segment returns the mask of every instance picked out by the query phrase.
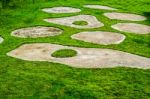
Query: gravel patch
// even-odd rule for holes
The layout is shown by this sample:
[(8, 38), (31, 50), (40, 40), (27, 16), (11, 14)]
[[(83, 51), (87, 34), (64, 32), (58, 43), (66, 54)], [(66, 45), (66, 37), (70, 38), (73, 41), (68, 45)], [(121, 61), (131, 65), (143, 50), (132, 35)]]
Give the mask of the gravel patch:
[[(121, 66), (128, 67), (139, 68), (146, 69), (150, 68), (150, 58), (148, 58), (132, 54), (125, 52), (109, 49), (90, 48), (81, 48), (64, 46), (60, 45), (44, 43), (37, 43), (33, 44), (25, 44), (18, 48), (6, 54), (9, 56), (25, 60), (32, 61), (43, 61), (54, 62), (68, 65), (73, 67), (84, 68), (108, 68)], [(76, 51), (77, 51), (77, 55), (73, 57), (63, 58), (56, 58), (51, 56), (52, 53), (61, 49), (72, 49)]]
[(36, 27), (32, 27), (19, 29), (12, 32), (11, 35), (16, 37), (25, 38), (29, 38), (27, 37), (32, 38), (42, 37), (55, 36), (61, 34), (63, 31), (60, 29), (52, 27), (48, 27), (38, 26)]
[(82, 32), (75, 34), (71, 36), (73, 40), (74, 39), (81, 40), (86, 42), (90, 42), (93, 43), (106, 45), (113, 44), (118, 44), (122, 42), (123, 40), (124, 42), (125, 36), (122, 34), (109, 32), (95, 31), (96, 32), (88, 31), (86, 32)]
[[(56, 24), (67, 26), (77, 28), (83, 29), (86, 28), (96, 28), (104, 26), (104, 24), (98, 21), (96, 17), (95, 16), (87, 15), (79, 15), (75, 16), (61, 18), (58, 18), (44, 19), (44, 21)], [(72, 24), (76, 21), (85, 21), (89, 24), (85, 25), (78, 25)]]
[(150, 26), (140, 24), (132, 23), (119, 23), (111, 26), (113, 27), (112, 28), (117, 30), (130, 33), (141, 34), (149, 34), (150, 32)]

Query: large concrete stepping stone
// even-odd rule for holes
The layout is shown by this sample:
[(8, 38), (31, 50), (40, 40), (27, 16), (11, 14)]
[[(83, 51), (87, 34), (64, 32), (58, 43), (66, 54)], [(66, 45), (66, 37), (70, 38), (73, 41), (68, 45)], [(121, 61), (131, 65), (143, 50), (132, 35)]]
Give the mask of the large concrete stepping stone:
[(73, 39), (82, 40), (86, 42), (90, 42), (93, 43), (106, 45), (113, 44), (118, 44), (122, 42), (123, 40), (124, 42), (125, 36), (122, 34), (109, 32), (97, 31), (91, 32), (93, 31), (89, 31), (85, 32), (81, 32), (77, 34), (75, 34), (71, 36)]
[(74, 13), (82, 11), (81, 10), (77, 8), (67, 7), (55, 7), (51, 8), (45, 8), (41, 10), (48, 13)]
[(130, 33), (141, 34), (149, 34), (150, 32), (150, 26), (140, 24), (132, 23), (119, 23), (111, 26), (113, 27), (112, 28), (117, 30)]
[(3, 41), (3, 38), (1, 36), (0, 38), (0, 43), (4, 42)]
[(108, 17), (110, 19), (114, 19), (123, 20), (136, 21), (141, 21), (146, 20), (146, 17), (140, 15), (125, 13), (111, 12), (107, 13), (104, 13), (104, 16)]
[(118, 10), (116, 9), (108, 6), (98, 5), (84, 5), (84, 7), (89, 8), (95, 9), (106, 10)]
[[(104, 26), (104, 24), (98, 21), (96, 17), (95, 16), (87, 15), (78, 15), (76, 16), (66, 17), (62, 18), (58, 18), (44, 19), (44, 21), (52, 23), (57, 24), (63, 25), (71, 27), (83, 29), (86, 28), (96, 28)], [(72, 23), (76, 22), (79, 21), (84, 21), (88, 23), (85, 25), (77, 25)]]
[[(73, 67), (84, 68), (107, 68), (120, 66), (137, 68), (141, 68), (145, 69), (150, 68), (150, 58), (147, 58), (132, 54), (125, 52), (109, 49), (88, 48), (81, 48), (64, 46), (60, 45), (45, 43), (36, 43), (32, 44), (25, 44), (18, 48), (12, 51), (7, 53), (7, 55), (13, 57), (25, 60), (32, 61), (43, 61), (54, 62), (68, 65)], [(77, 55), (73, 57), (61, 58), (57, 58), (50, 56), (56, 51), (61, 49), (71, 49), (77, 51)]]
[(33, 38), (42, 37), (55, 36), (61, 34), (63, 31), (61, 29), (52, 27), (36, 26), (38, 27), (33, 27), (18, 29), (16, 30), (11, 33), (12, 36), (23, 38), (29, 38), (27, 37)]

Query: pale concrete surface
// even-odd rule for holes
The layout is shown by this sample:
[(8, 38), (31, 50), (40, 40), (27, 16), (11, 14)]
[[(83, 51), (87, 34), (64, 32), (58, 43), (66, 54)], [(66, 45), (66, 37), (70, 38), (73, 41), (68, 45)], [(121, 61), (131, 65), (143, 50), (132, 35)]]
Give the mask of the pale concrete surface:
[(87, 32), (82, 32), (75, 34), (71, 36), (73, 40), (74, 39), (81, 40), (86, 42), (90, 42), (93, 43), (106, 45), (113, 44), (120, 44), (123, 40), (124, 42), (125, 36), (122, 34), (110, 32), (96, 31), (92, 32), (94, 31), (85, 31)]
[(27, 37), (33, 38), (42, 37), (55, 36), (61, 34), (63, 31), (62, 30), (58, 28), (50, 27), (36, 26), (38, 27), (33, 27), (18, 29), (16, 30), (11, 33), (12, 36), (23, 38), (29, 38)]
[[(83, 29), (86, 28), (96, 28), (104, 26), (104, 24), (98, 21), (96, 17), (95, 16), (87, 15), (79, 15), (75, 16), (68, 17), (58, 18), (54, 18), (44, 19), (44, 21), (56, 24), (67, 26), (77, 28)], [(85, 21), (89, 24), (85, 25), (81, 26), (82, 25), (78, 25), (72, 24), (76, 21)]]
[[(32, 44), (25, 44), (6, 54), (9, 56), (25, 60), (32, 61), (43, 61), (54, 62), (68, 65), (73, 67), (82, 68), (105, 68), (118, 67), (122, 66), (127, 67), (139, 68), (146, 69), (150, 68), (150, 58), (148, 58), (132, 54), (125, 52), (109, 49), (88, 48), (81, 48), (64, 46), (60, 45), (45, 43), (36, 43)], [(73, 57), (65, 58), (56, 58), (51, 56), (52, 53), (61, 49), (72, 49), (78, 52), (77, 56)]]

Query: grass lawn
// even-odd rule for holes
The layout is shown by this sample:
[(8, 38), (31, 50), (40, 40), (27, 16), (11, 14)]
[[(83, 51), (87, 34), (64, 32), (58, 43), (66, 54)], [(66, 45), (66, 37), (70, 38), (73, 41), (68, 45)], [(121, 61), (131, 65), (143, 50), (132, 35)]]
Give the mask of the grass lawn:
[(69, 49), (62, 49), (58, 50), (53, 53), (52, 54), (53, 57), (63, 58), (68, 57), (72, 57), (77, 55), (77, 52), (75, 50)]
[[(139, 23), (143, 24), (150, 25), (150, 0), (51, 0), (43, 2), (38, 2), (34, 4), (26, 4), (21, 8), (0, 10), (0, 35), (4, 38), (4, 42), (0, 46), (0, 99), (48, 99), (52, 98), (61, 99), (92, 99), (90, 98), (99, 99), (110, 99), (114, 98), (119, 99), (150, 99), (150, 69), (144, 70), (140, 69), (117, 67), (118, 68), (90, 69), (74, 68), (61, 64), (45, 62), (34, 62), (26, 61), (7, 56), (6, 53), (24, 44), (35, 43), (49, 43), (80, 47), (93, 48), (106, 48), (113, 49), (135, 54), (146, 57), (150, 58), (150, 34), (142, 35), (120, 32), (111, 28), (111, 25), (115, 24), (119, 22), (131, 22), (128, 21), (111, 20), (103, 16), (103, 12), (113, 12), (111, 11), (90, 9), (86, 8), (82, 8), (84, 4), (96, 4), (105, 5), (119, 9), (117, 12), (123, 12), (139, 14), (148, 17), (148, 20), (134, 23)], [(127, 37), (125, 41), (118, 45), (109, 45), (107, 46), (89, 43), (77, 40), (71, 39), (71, 35), (75, 34), (79, 32), (88, 31), (86, 30), (107, 31), (118, 32), (123, 34)], [(69, 16), (79, 15), (84, 14), (96, 16), (98, 20), (99, 20), (106, 25), (100, 28), (92, 29), (77, 29), (65, 26), (48, 23), (43, 21), (43, 19), (48, 18), (64, 17)], [(25, 27), (30, 27), (33, 26), (54, 26), (65, 31), (60, 35), (52, 37), (38, 38), (22, 38), (12, 37), (10, 34), (13, 30)], [(41, 11), (42, 8), (49, 7), (53, 7), (56, 6), (69, 6), (79, 8), (82, 10), (80, 13), (66, 14), (49, 14)]]
[(83, 26), (89, 24), (85, 21), (76, 21), (72, 24), (79, 25)]

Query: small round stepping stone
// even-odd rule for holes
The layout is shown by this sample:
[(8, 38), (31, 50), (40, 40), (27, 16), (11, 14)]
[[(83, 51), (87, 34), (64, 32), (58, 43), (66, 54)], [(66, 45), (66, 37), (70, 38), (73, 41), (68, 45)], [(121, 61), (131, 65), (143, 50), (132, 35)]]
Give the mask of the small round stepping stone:
[(3, 41), (3, 38), (1, 36), (0, 38), (0, 43), (4, 42)]
[(118, 10), (116, 9), (108, 6), (98, 5), (84, 5), (84, 7), (89, 8), (96, 9), (109, 10)]
[(82, 40), (86, 42), (90, 42), (93, 43), (106, 45), (113, 44), (118, 44), (122, 42), (123, 40), (124, 42), (125, 36), (122, 34), (110, 32), (106, 32), (98, 31), (93, 32), (87, 31), (89, 32), (81, 32), (77, 34), (75, 34), (71, 36), (72, 38), (73, 39)]
[(27, 37), (32, 38), (42, 37), (55, 36), (61, 34), (63, 31), (60, 29), (52, 27), (48, 27), (38, 26), (37, 27), (33, 27), (18, 29), (16, 30), (11, 33), (12, 36), (23, 38), (29, 38)]
[(122, 13), (114, 12), (110, 12), (108, 13), (104, 13), (104, 16), (108, 17), (110, 19), (125, 20), (134, 21), (141, 21), (146, 20), (146, 17), (139, 15), (134, 14)]
[(74, 13), (82, 11), (81, 10), (77, 8), (67, 7), (55, 7), (51, 8), (45, 8), (41, 10), (48, 13)]
[[(129, 67), (146, 69), (150, 69), (150, 58), (148, 58), (132, 54), (125, 52), (109, 49), (91, 48), (86, 48), (72, 47), (54, 44), (44, 43), (35, 43), (33, 44), (25, 44), (16, 49), (12, 51), (7, 53), (7, 55), (13, 57), (25, 60), (32, 61), (45, 61), (59, 63), (68, 65), (73, 67), (82, 68), (104, 68), (121, 67)], [(61, 58), (53, 57), (52, 54), (57, 51), (63, 49), (71, 49), (76, 51), (77, 53), (75, 56), (71, 57), (65, 57)]]
[(150, 32), (150, 26), (140, 24), (132, 23), (120, 23), (110, 26), (114, 29), (125, 32), (139, 34), (149, 34)]
[[(95, 16), (87, 15), (76, 15), (78, 16), (74, 16), (68, 17), (58, 18), (44, 19), (44, 21), (56, 24), (67, 26), (77, 28), (83, 29), (88, 28), (96, 28), (104, 26), (104, 24), (98, 21), (96, 17)], [(74, 24), (77, 20), (77, 22), (82, 21), (84, 21), (88, 23), (84, 25), (80, 25)]]

